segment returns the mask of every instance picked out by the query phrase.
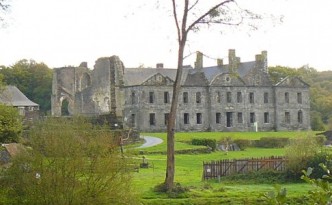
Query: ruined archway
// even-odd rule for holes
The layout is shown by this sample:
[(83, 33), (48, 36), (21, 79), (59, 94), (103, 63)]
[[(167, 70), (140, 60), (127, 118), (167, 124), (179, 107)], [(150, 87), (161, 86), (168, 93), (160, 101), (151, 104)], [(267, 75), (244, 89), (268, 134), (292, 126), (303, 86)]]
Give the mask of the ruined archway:
[(69, 101), (66, 99), (64, 99), (61, 104), (61, 116), (68, 116), (70, 115), (69, 111), (68, 107), (69, 109)]
[(83, 90), (88, 87), (91, 86), (91, 78), (89, 74), (87, 73), (83, 73), (81, 78), (80, 85), (80, 90)]

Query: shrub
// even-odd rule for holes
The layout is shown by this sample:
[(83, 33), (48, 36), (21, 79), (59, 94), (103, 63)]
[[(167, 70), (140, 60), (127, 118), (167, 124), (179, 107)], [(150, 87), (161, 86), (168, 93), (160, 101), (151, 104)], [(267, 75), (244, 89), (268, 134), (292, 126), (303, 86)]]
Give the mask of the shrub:
[(154, 187), (154, 191), (156, 192), (163, 193), (167, 193), (168, 197), (171, 198), (182, 198), (185, 193), (189, 191), (189, 188), (183, 186), (179, 183), (175, 183), (173, 189), (169, 191), (167, 188), (165, 183), (160, 183), (162, 184), (159, 184)]
[(132, 160), (128, 157), (122, 157), (116, 142), (113, 140), (113, 136), (109, 130), (102, 127), (94, 127), (84, 119), (76, 118), (64, 120), (63, 118), (48, 118), (46, 121), (42, 121), (30, 130), (29, 140), (32, 148), (25, 153), (19, 153), (13, 159), (12, 165), (1, 174), (0, 181), (0, 189), (6, 189), (7, 191), (4, 197), (12, 201), (7, 204), (137, 204), (136, 199), (131, 182), (132, 176)]
[(326, 141), (326, 137), (321, 135), (319, 136), (314, 137), (316, 141), (318, 144), (319, 145), (324, 145)]
[(319, 178), (326, 174), (326, 171), (319, 165), (321, 164), (325, 164), (326, 168), (327, 167), (330, 171), (332, 167), (332, 162), (328, 159), (332, 159), (332, 154), (330, 153), (325, 152), (322, 152), (318, 153), (312, 157), (307, 161), (307, 167), (309, 167), (313, 168), (312, 172), (310, 176), (313, 178)]
[(253, 141), (256, 142), (253, 144), (257, 147), (270, 148), (282, 148), (289, 144), (289, 138), (277, 137), (263, 137), (259, 139), (261, 140), (257, 140)]
[(192, 139), (192, 145), (198, 145), (209, 146), (212, 150), (213, 151), (217, 150), (216, 149), (217, 144), (215, 139), (199, 139), (196, 138)]
[(299, 178), (301, 175), (303, 169), (306, 169), (308, 162), (316, 155), (321, 151), (321, 146), (319, 146), (315, 137), (311, 136), (307, 136), (305, 137), (293, 139), (291, 140), (289, 145), (285, 150), (285, 155), (288, 160), (287, 169), (287, 171), (288, 177), (293, 178)]
[(238, 139), (234, 140), (234, 143), (238, 145), (238, 147), (242, 150), (244, 150), (251, 145), (251, 141), (247, 139)]

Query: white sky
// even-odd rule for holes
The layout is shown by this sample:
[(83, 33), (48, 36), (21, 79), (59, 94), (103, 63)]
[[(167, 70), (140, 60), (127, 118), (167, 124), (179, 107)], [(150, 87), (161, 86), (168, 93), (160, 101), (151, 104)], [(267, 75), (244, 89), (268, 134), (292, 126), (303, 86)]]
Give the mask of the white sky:
[[(163, 62), (165, 67), (175, 67), (177, 60), (177, 48), (174, 23), (170, 13), (171, 1), (161, 0), (165, 5), (158, 9), (155, 0), (30, 0), (11, 0), (12, 8), (7, 18), (8, 26), (0, 29), (0, 65), (8, 66), (23, 58), (46, 63), (50, 68), (71, 65), (77, 66), (83, 61), (87, 61), (90, 68), (94, 66), (94, 61), (100, 57), (118, 55), (127, 67), (137, 67), (142, 64), (147, 67), (155, 67), (156, 63)], [(282, 24), (274, 26), (270, 23), (262, 27), (259, 31), (249, 33), (242, 31), (228, 30), (222, 34), (217, 30), (211, 30), (199, 33), (190, 34), (187, 53), (199, 50), (213, 58), (224, 58), (227, 64), (228, 49), (236, 49), (237, 56), (241, 57), (241, 61), (253, 61), (255, 56), (263, 50), (268, 50), (268, 60), (270, 66), (280, 65), (298, 68), (306, 64), (318, 70), (332, 70), (332, 0), (238, 0), (243, 8), (248, 8), (253, 11), (284, 16)], [(194, 55), (184, 63), (194, 65)], [(208, 66), (216, 63), (204, 58), (204, 64)]]

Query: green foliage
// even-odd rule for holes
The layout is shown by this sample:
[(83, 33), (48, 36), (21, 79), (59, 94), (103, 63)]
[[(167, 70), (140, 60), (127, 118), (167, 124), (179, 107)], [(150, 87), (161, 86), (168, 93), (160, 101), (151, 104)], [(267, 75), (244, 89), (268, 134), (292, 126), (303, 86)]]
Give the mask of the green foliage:
[(312, 169), (310, 176), (313, 178), (319, 178), (325, 174), (326, 174), (326, 170), (321, 167), (321, 164), (323, 164), (329, 169), (331, 169), (332, 167), (331, 161), (330, 160), (328, 160), (332, 158), (332, 154), (331, 153), (327, 151), (323, 151), (318, 153), (308, 160), (307, 165), (307, 167), (311, 167)]
[[(279, 171), (269, 170), (260, 170), (262, 171), (248, 172), (250, 173), (240, 174), (236, 174), (222, 177), (222, 181), (225, 183), (234, 183), (255, 184), (267, 184), (286, 183), (291, 182), (285, 173)], [(292, 181), (292, 182), (296, 182), (299, 180), (297, 179), (296, 179)]]
[(163, 184), (159, 184), (154, 187), (154, 191), (157, 192), (162, 193), (166, 193), (169, 198), (182, 198), (186, 196), (185, 194), (189, 191), (189, 188), (183, 186), (179, 183), (175, 183), (173, 188), (170, 190), (168, 190), (165, 183), (161, 183)]
[(28, 60), (24, 59), (19, 61), (12, 66), (8, 67), (4, 67), (0, 69), (0, 73), (4, 76), (3, 80), (5, 84), (10, 85), (14, 85), (20, 90), (31, 100), (40, 105), (40, 111), (44, 113), (51, 110), (51, 105), (52, 83), (52, 71), (46, 64), (42, 63), (38, 63), (33, 60)]
[(326, 175), (324, 175), (320, 178), (314, 179), (316, 178), (311, 178), (311, 175), (314, 169), (310, 167), (306, 170), (302, 171), (304, 175), (302, 175), (301, 179), (302, 179), (313, 186), (314, 188), (315, 189), (309, 191), (309, 198), (313, 205), (314, 204), (331, 204), (332, 202), (332, 191), (330, 183), (331, 179), (332, 181), (332, 176), (330, 173), (330, 169), (327, 168), (325, 164), (321, 163), (320, 167), (325, 171)]
[(256, 140), (254, 141), (254, 145), (255, 147), (272, 148), (282, 148), (289, 144), (289, 138), (279, 137), (263, 137), (258, 140)]
[(317, 131), (323, 131), (325, 130), (325, 126), (322, 120), (322, 118), (321, 113), (317, 112), (311, 112), (311, 126), (312, 130)]
[(122, 158), (118, 147), (114, 141), (110, 131), (101, 127), (94, 127), (83, 119), (52, 119), (50, 118), (35, 126), (30, 133), (29, 144), (31, 148), (29, 152), (20, 155), (15, 158), (11, 167), (4, 172), (0, 180), (1, 188), (7, 190), (6, 198), (10, 200), (10, 204), (135, 204), (134, 192), (131, 187), (131, 171), (129, 158)]
[(308, 162), (318, 154), (322, 149), (321, 145), (318, 144), (316, 137), (312, 135), (307, 136), (295, 139), (290, 140), (290, 144), (285, 150), (285, 155), (288, 160), (287, 167), (287, 173), (290, 178), (299, 178), (302, 172), (300, 172), (308, 166)]
[(287, 192), (286, 188), (281, 188), (281, 186), (279, 185), (274, 185), (274, 190), (272, 191), (266, 192), (268, 193), (261, 194), (261, 196), (264, 200), (266, 204), (271, 205), (282, 205), (287, 204)]
[(1, 143), (5, 143), (18, 142), (22, 132), (22, 120), (20, 115), (19, 114), (17, 109), (12, 107), (1, 104), (0, 105), (0, 141)]
[(217, 144), (215, 139), (206, 139), (208, 138), (204, 139), (203, 139), (196, 138), (192, 139), (192, 145), (198, 145), (209, 146), (212, 150), (213, 151), (217, 150), (216, 149)]
[(246, 150), (251, 144), (251, 140), (245, 139), (235, 139), (233, 142), (238, 145), (238, 147), (242, 150)]

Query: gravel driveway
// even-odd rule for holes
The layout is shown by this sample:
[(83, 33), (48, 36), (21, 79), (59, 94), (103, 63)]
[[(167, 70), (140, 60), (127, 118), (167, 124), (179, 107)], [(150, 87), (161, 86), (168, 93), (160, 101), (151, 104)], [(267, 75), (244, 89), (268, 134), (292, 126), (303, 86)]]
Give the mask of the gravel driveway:
[(146, 136), (141, 136), (141, 139), (142, 137), (145, 141), (145, 143), (139, 147), (136, 148), (142, 148), (151, 147), (162, 143), (164, 141), (161, 139), (156, 137)]

